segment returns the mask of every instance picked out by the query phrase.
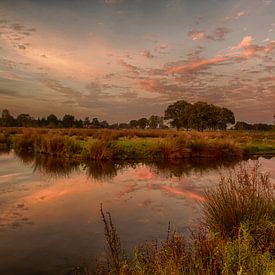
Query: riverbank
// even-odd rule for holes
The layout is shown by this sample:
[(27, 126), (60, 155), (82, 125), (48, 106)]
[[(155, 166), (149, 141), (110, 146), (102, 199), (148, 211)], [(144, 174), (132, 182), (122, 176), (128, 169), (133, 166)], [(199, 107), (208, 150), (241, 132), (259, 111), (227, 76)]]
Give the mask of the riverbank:
[(235, 159), (255, 155), (270, 155), (275, 154), (275, 132), (204, 132), (164, 130), (108, 130), (86, 129), (46, 129), (12, 128), (0, 128), (0, 151), (13, 149), (19, 153), (45, 154), (52, 156), (60, 156), (83, 161), (92, 160), (133, 160), (144, 159), (148, 160), (209, 158), (207, 159)]

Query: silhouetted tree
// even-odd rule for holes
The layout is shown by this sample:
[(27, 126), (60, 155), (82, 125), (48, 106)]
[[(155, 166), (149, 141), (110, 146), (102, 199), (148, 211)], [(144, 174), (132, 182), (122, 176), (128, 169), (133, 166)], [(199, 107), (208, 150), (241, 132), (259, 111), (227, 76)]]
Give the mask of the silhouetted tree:
[(2, 126), (7, 127), (11, 127), (16, 125), (16, 122), (12, 115), (10, 115), (9, 111), (6, 109), (5, 108), (2, 112), (2, 118), (1, 120)]
[(131, 120), (129, 123), (130, 127), (133, 128), (137, 128), (138, 126), (138, 121), (136, 120)]
[(83, 126), (83, 127), (88, 128), (89, 128), (90, 124), (90, 120), (89, 117), (87, 117), (84, 119)]
[(162, 128), (163, 124), (163, 117), (158, 116), (154, 115), (150, 116), (150, 117), (148, 121), (149, 123), (149, 127), (153, 129), (160, 128)]
[(47, 118), (47, 123), (49, 128), (50, 127), (54, 128), (58, 126), (59, 121), (58, 119), (54, 114), (50, 114)]
[(22, 127), (30, 127), (34, 125), (34, 119), (29, 116), (31, 115), (27, 114), (22, 114), (18, 115), (16, 120), (17, 122), (17, 126)]
[(62, 122), (62, 126), (65, 128), (69, 128), (73, 127), (75, 119), (76, 118), (72, 115), (66, 114), (63, 117)]
[(183, 100), (175, 102), (171, 105), (169, 105), (167, 109), (165, 111), (164, 119), (167, 120), (169, 120), (170, 125), (178, 130), (181, 128), (188, 128), (188, 115), (189, 108), (191, 104)]
[(137, 121), (138, 123), (139, 128), (143, 129), (147, 128), (145, 127), (148, 126), (148, 122), (147, 118), (142, 118)]

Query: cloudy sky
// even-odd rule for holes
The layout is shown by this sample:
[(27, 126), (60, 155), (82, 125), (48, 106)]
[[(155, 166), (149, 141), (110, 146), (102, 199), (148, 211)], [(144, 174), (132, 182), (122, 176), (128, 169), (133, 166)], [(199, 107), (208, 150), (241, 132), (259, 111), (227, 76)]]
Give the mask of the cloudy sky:
[(36, 117), (54, 113), (61, 116), (68, 112), (82, 118), (87, 116), (121, 122), (154, 114), (162, 115), (168, 104), (177, 100), (183, 99), (190, 102), (205, 101), (232, 109), (235, 113), (236, 119), (251, 122), (271, 122), (275, 109), (275, 0), (87, 0), (0, 0), (0, 110), (8, 108), (12, 114), (29, 113)]

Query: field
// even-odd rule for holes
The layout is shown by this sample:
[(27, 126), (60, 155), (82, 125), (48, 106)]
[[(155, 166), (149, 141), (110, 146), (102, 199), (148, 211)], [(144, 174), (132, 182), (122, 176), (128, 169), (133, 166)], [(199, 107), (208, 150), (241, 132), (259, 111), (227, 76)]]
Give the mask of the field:
[(18, 153), (25, 153), (44, 154), (61, 157), (67, 157), (78, 160), (140, 160), (179, 159), (206, 158), (219, 159), (232, 159), (241, 158), (253, 155), (270, 155), (275, 154), (275, 132), (250, 132), (228, 131), (205, 132), (189, 131), (161, 130), (110, 130), (88, 129), (63, 129), (17, 128), (0, 128), (0, 150), (6, 151), (13, 149)]

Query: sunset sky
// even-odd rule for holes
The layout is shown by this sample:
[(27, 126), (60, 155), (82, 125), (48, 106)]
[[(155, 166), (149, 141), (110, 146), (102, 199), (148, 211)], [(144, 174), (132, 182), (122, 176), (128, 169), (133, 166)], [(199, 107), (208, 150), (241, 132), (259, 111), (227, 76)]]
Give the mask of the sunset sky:
[(272, 122), (275, 111), (275, 0), (87, 0), (0, 0), (0, 110), (7, 108), (14, 115), (21, 113), (28, 113), (35, 117), (54, 113), (60, 117), (67, 113), (73, 114), (79, 118), (94, 117), (111, 122), (124, 122), (152, 114), (163, 115), (165, 108), (172, 102), (183, 99), (189, 102), (204, 101), (229, 108), (234, 111), (237, 120), (243, 120), (249, 122)]

